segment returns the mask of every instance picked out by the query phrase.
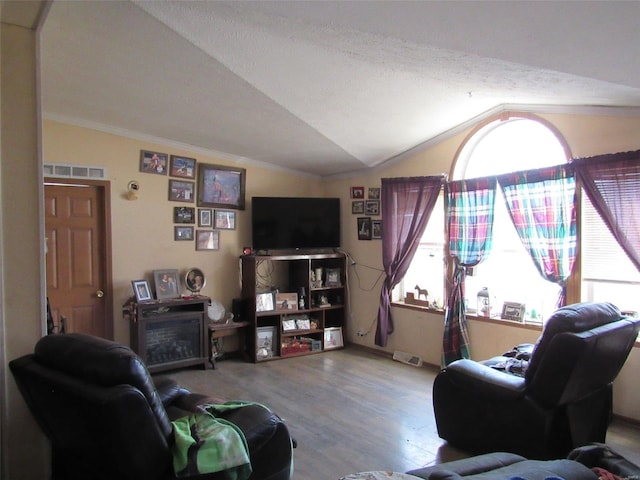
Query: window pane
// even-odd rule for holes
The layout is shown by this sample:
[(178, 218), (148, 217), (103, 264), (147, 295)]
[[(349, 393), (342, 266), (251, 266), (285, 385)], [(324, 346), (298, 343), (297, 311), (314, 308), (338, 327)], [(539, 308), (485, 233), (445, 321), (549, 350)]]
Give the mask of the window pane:
[(413, 292), (417, 299), (418, 294), (415, 290), (416, 286), (429, 291), (428, 300), (436, 303), (439, 307), (443, 307), (444, 297), (444, 268), (445, 264), (444, 247), (444, 197), (441, 193), (437, 201), (413, 260), (412, 264), (404, 278), (393, 291), (392, 297), (393, 301), (403, 301), (407, 292)]
[(582, 284), (581, 293), (583, 301), (607, 301), (614, 304), (624, 311), (640, 312), (640, 298), (637, 293), (640, 285), (640, 274), (624, 252), (593, 207), (587, 196), (583, 195), (581, 242), (582, 260)]

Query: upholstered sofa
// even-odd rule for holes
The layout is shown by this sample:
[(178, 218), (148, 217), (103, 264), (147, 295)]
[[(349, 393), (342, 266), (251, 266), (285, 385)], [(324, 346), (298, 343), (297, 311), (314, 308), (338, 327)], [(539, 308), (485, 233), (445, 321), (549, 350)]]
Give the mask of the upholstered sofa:
[(566, 458), (553, 460), (530, 460), (516, 454), (501, 452), (491, 453), (422, 468), (406, 472), (411, 475), (427, 480), (544, 480), (550, 479), (563, 480), (598, 480), (599, 476), (593, 469), (597, 467), (625, 479), (640, 479), (640, 468), (604, 444), (594, 443), (572, 450)]
[(626, 360), (640, 329), (640, 319), (623, 318), (617, 307), (608, 303), (580, 303), (558, 309), (548, 320), (537, 345), (519, 349), (509, 357), (503, 356), (480, 362), (464, 359), (453, 362), (438, 374), (433, 384), (433, 406), (439, 436), (455, 446), (469, 453), (510, 452), (532, 459), (562, 459), (574, 448), (594, 442), (604, 443), (612, 411), (612, 384)]
[[(167, 377), (152, 378), (143, 362), (129, 347), (99, 338), (81, 334), (43, 336), (37, 343), (33, 353), (11, 361), (10, 368), (29, 409), (50, 441), (52, 453), (52, 478), (65, 480), (108, 479), (154, 480), (175, 478), (172, 460), (173, 431), (171, 421), (198, 411), (202, 405), (223, 403), (224, 399), (190, 392)], [(249, 480), (288, 480), (293, 476), (292, 441), (286, 424), (274, 413), (262, 405), (251, 404), (225, 412), (221, 417), (241, 430), (246, 440), (252, 471)], [(226, 478), (219, 472), (196, 478), (214, 480)]]

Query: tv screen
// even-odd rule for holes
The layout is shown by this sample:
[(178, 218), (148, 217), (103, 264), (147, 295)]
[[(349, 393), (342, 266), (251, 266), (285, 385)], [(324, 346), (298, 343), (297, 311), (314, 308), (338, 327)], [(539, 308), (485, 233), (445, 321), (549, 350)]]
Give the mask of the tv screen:
[(335, 248), (340, 246), (340, 198), (266, 197), (252, 197), (252, 240), (254, 250), (314, 249), (329, 248)]

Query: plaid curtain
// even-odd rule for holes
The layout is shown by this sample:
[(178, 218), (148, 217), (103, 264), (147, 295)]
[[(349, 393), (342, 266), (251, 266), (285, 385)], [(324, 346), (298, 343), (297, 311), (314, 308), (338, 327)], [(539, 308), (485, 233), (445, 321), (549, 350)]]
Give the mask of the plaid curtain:
[(375, 345), (386, 347), (388, 337), (394, 329), (391, 313), (391, 290), (404, 276), (411, 263), (436, 202), (444, 180), (444, 176), (431, 176), (430, 177), (384, 178), (381, 181), (382, 225), (382, 244), (383, 264), (386, 275), (381, 291), (375, 339)]
[(640, 270), (640, 194), (640, 150), (636, 151), (596, 156), (587, 158), (575, 159), (572, 163), (575, 167), (577, 176), (595, 208), (615, 238), (637, 269)]
[(535, 170), (516, 172), (499, 176), (498, 181), (502, 189), (508, 211), (522, 243), (532, 258), (537, 269), (544, 279), (562, 286), (558, 304), (558, 308), (566, 304), (566, 282), (573, 269), (577, 252), (576, 211), (576, 187), (573, 167), (569, 164)]
[(496, 186), (497, 182), (495, 177), (450, 182), (446, 184), (446, 209), (449, 244), (448, 249), (455, 263), (452, 278), (452, 289), (448, 301), (444, 330), (442, 360), (442, 365), (446, 366), (453, 361), (462, 358), (469, 358), (469, 338), (466, 323), (466, 315), (464, 301), (465, 268), (479, 264), (491, 249)]

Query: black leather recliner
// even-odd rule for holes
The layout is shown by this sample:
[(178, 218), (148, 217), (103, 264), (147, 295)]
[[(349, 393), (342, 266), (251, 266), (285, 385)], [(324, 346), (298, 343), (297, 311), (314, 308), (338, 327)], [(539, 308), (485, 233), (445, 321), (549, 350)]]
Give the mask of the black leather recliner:
[[(31, 412), (50, 441), (52, 452), (52, 478), (68, 480), (83, 479), (110, 479), (153, 480), (174, 478), (171, 448), (173, 441), (171, 420), (195, 412), (201, 404), (222, 402), (218, 399), (190, 392), (166, 377), (153, 380), (142, 361), (129, 347), (99, 338), (81, 334), (49, 335), (39, 340), (33, 353), (11, 361), (9, 365), (19, 388)], [(261, 405), (248, 405), (229, 412), (222, 416), (239, 427), (247, 440), (252, 468), (251, 480), (290, 480), (293, 471), (292, 442), (287, 426), (277, 415)], [(225, 478), (221, 472), (191, 478), (215, 480)]]
[(531, 459), (552, 459), (565, 457), (573, 448), (593, 442), (604, 442), (612, 411), (612, 384), (626, 360), (640, 330), (640, 319), (622, 318), (618, 308), (608, 303), (580, 303), (560, 308), (549, 318), (521, 376), (495, 368), (497, 364), (509, 362), (506, 358), (480, 362), (464, 359), (453, 362), (438, 374), (433, 384), (433, 405), (439, 436), (454, 446), (474, 454), (500, 451), (515, 453)]

